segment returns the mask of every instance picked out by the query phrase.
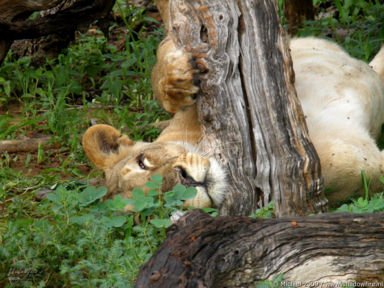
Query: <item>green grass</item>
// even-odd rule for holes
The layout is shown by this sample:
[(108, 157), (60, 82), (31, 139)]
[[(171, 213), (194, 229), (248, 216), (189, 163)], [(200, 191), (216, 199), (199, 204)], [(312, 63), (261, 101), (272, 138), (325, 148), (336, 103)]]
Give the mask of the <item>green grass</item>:
[(317, 7), (317, 14), (326, 12), (327, 9), (321, 7), (323, 6), (327, 7), (331, 1), (335, 4), (328, 10), (333, 11), (333, 17), (329, 16), (324, 16), (320, 19), (312, 21), (305, 21), (302, 28), (298, 32), (298, 36), (306, 36), (310, 35), (331, 38), (340, 44), (354, 57), (367, 61), (371, 60), (384, 42), (384, 5), (377, 1), (345, 0), (330, 1), (318, 0), (314, 0), (315, 7)]
[[(365, 172), (363, 170), (361, 173), (364, 191), (364, 197), (360, 197), (357, 199), (352, 199), (350, 204), (344, 204), (335, 210), (335, 212), (342, 212), (361, 213), (365, 213), (380, 212), (384, 211), (384, 192), (375, 194), (371, 197), (369, 196), (369, 192), (370, 180), (366, 178)], [(384, 186), (384, 177), (380, 177), (380, 181)]]
[[(0, 102), (6, 110), (14, 103), (22, 107), (21, 115), (23, 119), (16, 124), (10, 125), (6, 131), (1, 131), (0, 139), (11, 139), (19, 137), (27, 130), (34, 130), (38, 126), (42, 128), (42, 133), (55, 135), (67, 145), (71, 136), (81, 134), (87, 126), (89, 118), (93, 117), (120, 128), (127, 128), (137, 138), (144, 138), (153, 139), (157, 133), (146, 126), (166, 116), (153, 99), (150, 84), (150, 72), (155, 62), (155, 52), (163, 34), (163, 30), (156, 30), (147, 35), (144, 42), (139, 36), (145, 32), (145, 24), (151, 25), (151, 21), (132, 16), (135, 21), (146, 21), (140, 31), (124, 34), (118, 43), (108, 42), (106, 38), (100, 33), (95, 36), (81, 35), (77, 41), (55, 60), (49, 60), (41, 67), (32, 67), (28, 57), (13, 60), (11, 53), (0, 68)], [(0, 122), (0, 127), (8, 126), (11, 114), (1, 115)], [(124, 49), (119, 51), (115, 44), (123, 45)], [(102, 107), (112, 107), (108, 114)], [(40, 126), (41, 121), (46, 125)], [(127, 8), (130, 12), (133, 8)]]
[[(155, 62), (155, 51), (165, 33), (154, 20), (146, 16), (143, 10), (123, 6), (123, 1), (117, 1), (115, 11), (121, 16), (111, 29), (122, 32), (108, 41), (99, 31), (94, 35), (84, 33), (56, 59), (48, 60), (41, 66), (35, 68), (28, 57), (15, 59), (10, 52), (0, 69), (0, 109), (5, 112), (0, 115), (0, 140), (15, 139), (37, 135), (49, 135), (59, 147), (52, 149), (38, 149), (37, 153), (2, 153), (0, 159), (0, 286), (19, 287), (123, 287), (133, 285), (140, 265), (150, 257), (165, 236), (165, 228), (169, 223), (169, 215), (191, 191), (177, 187), (159, 202), (156, 193), (147, 196), (137, 190), (132, 201), (136, 208), (135, 214), (120, 211), (127, 201), (119, 198), (103, 203), (97, 202), (106, 190), (100, 187), (96, 188), (87, 184), (94, 179), (102, 177), (101, 173), (91, 167), (81, 147), (81, 136), (87, 128), (91, 119), (95, 119), (98, 123), (106, 123), (124, 131), (133, 139), (151, 141), (156, 138), (159, 132), (149, 124), (169, 117), (153, 99), (150, 83), (150, 72)], [(354, 56), (369, 62), (384, 41), (383, 19), (384, 5), (376, 1), (317, 1), (317, 12), (324, 11), (327, 3), (334, 2), (333, 8), (336, 12), (333, 16), (314, 21), (306, 21), (297, 34), (332, 37)], [(370, 198), (366, 196), (340, 207), (338, 211), (366, 212), (383, 211), (383, 195), (379, 194)], [(43, 189), (51, 189), (57, 191), (41, 202), (36, 201), (34, 194)], [(256, 212), (254, 217), (270, 217), (274, 210), (269, 206)], [(153, 191), (159, 190), (159, 179), (154, 179), (152, 185)], [(347, 37), (340, 36), (339, 30), (348, 30)], [(135, 217), (142, 220), (140, 224), (134, 225)], [(215, 216), (216, 211), (208, 210)], [(12, 276), (16, 281), (10, 283)]]

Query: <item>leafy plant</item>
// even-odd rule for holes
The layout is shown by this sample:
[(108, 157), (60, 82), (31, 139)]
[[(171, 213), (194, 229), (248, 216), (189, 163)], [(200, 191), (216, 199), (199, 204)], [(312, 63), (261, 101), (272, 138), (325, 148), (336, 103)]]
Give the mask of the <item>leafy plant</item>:
[(132, 199), (128, 199), (126, 203), (133, 205), (135, 212), (139, 212), (143, 221), (149, 216), (155, 217), (149, 222), (158, 228), (166, 228), (172, 224), (168, 216), (180, 209), (182, 209), (183, 201), (194, 198), (197, 192), (195, 187), (186, 187), (182, 185), (176, 185), (172, 190), (167, 192), (162, 195), (161, 190), (162, 176), (158, 175), (154, 175), (151, 181), (146, 183), (146, 185), (150, 190), (145, 194), (141, 188), (137, 188), (132, 191)]
[[(313, 0), (314, 5), (317, 9), (319, 14), (327, 15), (315, 20), (306, 20), (298, 32), (298, 36), (307, 36), (312, 35), (324, 37), (330, 37), (342, 45), (352, 56), (368, 61), (372, 58), (379, 49), (384, 40), (384, 31), (383, 27), (384, 19), (384, 5), (378, 1), (344, 0), (331, 1), (317, 0)], [(336, 13), (331, 13), (322, 10), (321, 5), (325, 5), (327, 9)]]
[(282, 274), (281, 274), (274, 276), (272, 280), (268, 280), (260, 281), (260, 282), (256, 284), (255, 288), (274, 288), (287, 287), (291, 287), (293, 286), (285, 285), (283, 282), (284, 275)]
[[(369, 182), (367, 179), (364, 171), (361, 171), (362, 179), (365, 197), (359, 197), (357, 200), (353, 199), (351, 204), (343, 204), (342, 206), (335, 210), (335, 212), (342, 212), (363, 213), (368, 213), (379, 212), (384, 211), (384, 192), (375, 194), (371, 198), (369, 195)], [(380, 177), (380, 181), (384, 184), (384, 177)]]
[[(1, 237), (0, 258), (5, 260), (0, 263), (0, 283), (8, 283), (12, 280), (25, 286), (37, 285), (43, 287), (55, 285), (64, 286), (92, 286), (109, 287), (113, 286), (126, 287), (127, 283), (133, 284), (139, 266), (147, 260), (165, 236), (165, 228), (170, 225), (169, 217), (172, 212), (182, 208), (182, 200), (190, 199), (196, 195), (196, 189), (178, 185), (171, 191), (161, 194), (162, 176), (154, 175), (151, 181), (146, 184), (149, 189), (147, 195), (140, 189), (136, 189), (133, 193), (133, 199), (123, 199), (120, 195), (111, 200), (100, 202), (107, 192), (106, 187), (99, 187), (85, 186), (80, 183), (72, 182), (57, 186), (54, 193), (48, 194), (47, 198), (36, 207), (40, 217), (31, 218), (27, 217), (18, 217), (8, 222)], [(123, 211), (128, 204), (132, 204), (142, 221), (135, 226), (134, 222), (135, 214)]]
[(275, 203), (276, 202), (272, 201), (266, 206), (258, 209), (251, 215), (249, 216), (252, 218), (259, 218), (263, 219), (270, 218), (274, 215), (275, 207)]

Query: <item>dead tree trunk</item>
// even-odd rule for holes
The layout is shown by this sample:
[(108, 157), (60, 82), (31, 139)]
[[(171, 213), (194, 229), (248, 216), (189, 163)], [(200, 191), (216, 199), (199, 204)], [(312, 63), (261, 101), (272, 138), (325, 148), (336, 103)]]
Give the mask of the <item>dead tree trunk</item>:
[[(167, 238), (150, 259), (141, 269), (135, 287), (251, 287), (261, 280), (270, 279), (279, 274), (284, 273), (283, 286), (306, 287), (346, 287), (348, 282), (360, 284), (354, 287), (371, 287), (373, 283), (384, 285), (384, 213), (374, 214), (358, 214), (338, 213), (288, 219), (277, 219), (259, 220), (246, 217), (219, 217), (213, 218), (199, 210), (195, 210), (182, 218), (168, 230)], [(331, 282), (341, 286), (329, 286)]]
[(230, 192), (220, 212), (224, 215), (247, 215), (274, 199), (276, 203), (277, 216), (302, 215), (326, 209), (326, 201), (322, 194), (322, 185), (319, 160), (314, 148), (309, 139), (303, 113), (293, 85), (294, 77), (290, 55), (279, 21), (275, 4), (273, 0), (242, 0), (238, 1), (226, 0), (174, 0), (170, 2), (171, 29), (175, 37), (175, 41), (192, 53), (201, 72), (201, 94), (198, 101), (199, 119), (203, 126), (205, 137), (201, 146), (210, 151), (226, 166), (231, 175)]

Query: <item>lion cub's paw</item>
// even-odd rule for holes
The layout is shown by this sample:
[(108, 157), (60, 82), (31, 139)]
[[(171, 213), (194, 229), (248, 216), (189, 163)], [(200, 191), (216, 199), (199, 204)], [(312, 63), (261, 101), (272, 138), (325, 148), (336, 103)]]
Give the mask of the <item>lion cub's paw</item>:
[(163, 107), (168, 111), (174, 113), (183, 108), (191, 105), (195, 103), (197, 93), (199, 89), (195, 84), (194, 74), (198, 72), (197, 70), (192, 67), (192, 61), (190, 55), (185, 53), (181, 48), (165, 54), (164, 76), (160, 80), (160, 85), (162, 89), (163, 96), (161, 100)]

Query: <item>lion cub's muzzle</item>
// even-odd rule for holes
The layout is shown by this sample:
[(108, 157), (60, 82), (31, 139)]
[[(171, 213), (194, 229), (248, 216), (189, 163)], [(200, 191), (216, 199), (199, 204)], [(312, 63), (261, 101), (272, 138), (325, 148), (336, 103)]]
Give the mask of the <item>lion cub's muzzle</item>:
[(198, 154), (191, 153), (187, 153), (179, 157), (175, 164), (174, 163), (173, 168), (177, 170), (180, 181), (184, 186), (191, 186), (195, 187), (202, 186), (204, 187), (207, 174), (210, 168), (210, 161)]
[(195, 198), (184, 201), (184, 206), (186, 207), (190, 206), (203, 208), (204, 207), (211, 207), (214, 203), (214, 202), (209, 193), (208, 184), (210, 182), (209, 177), (209, 173), (211, 165), (210, 161), (198, 154), (190, 153), (186, 153), (188, 154), (181, 155), (178, 159), (174, 164), (173, 167), (177, 172), (180, 183), (186, 186), (192, 187), (190, 186), (196, 187), (197, 191), (197, 194)]
[(205, 182), (199, 182), (197, 181), (189, 175), (188, 174), (185, 169), (180, 166), (176, 166), (178, 167), (174, 167), (178, 170), (178, 174), (181, 184), (187, 187), (194, 186), (192, 187), (205, 186), (204, 183)]

